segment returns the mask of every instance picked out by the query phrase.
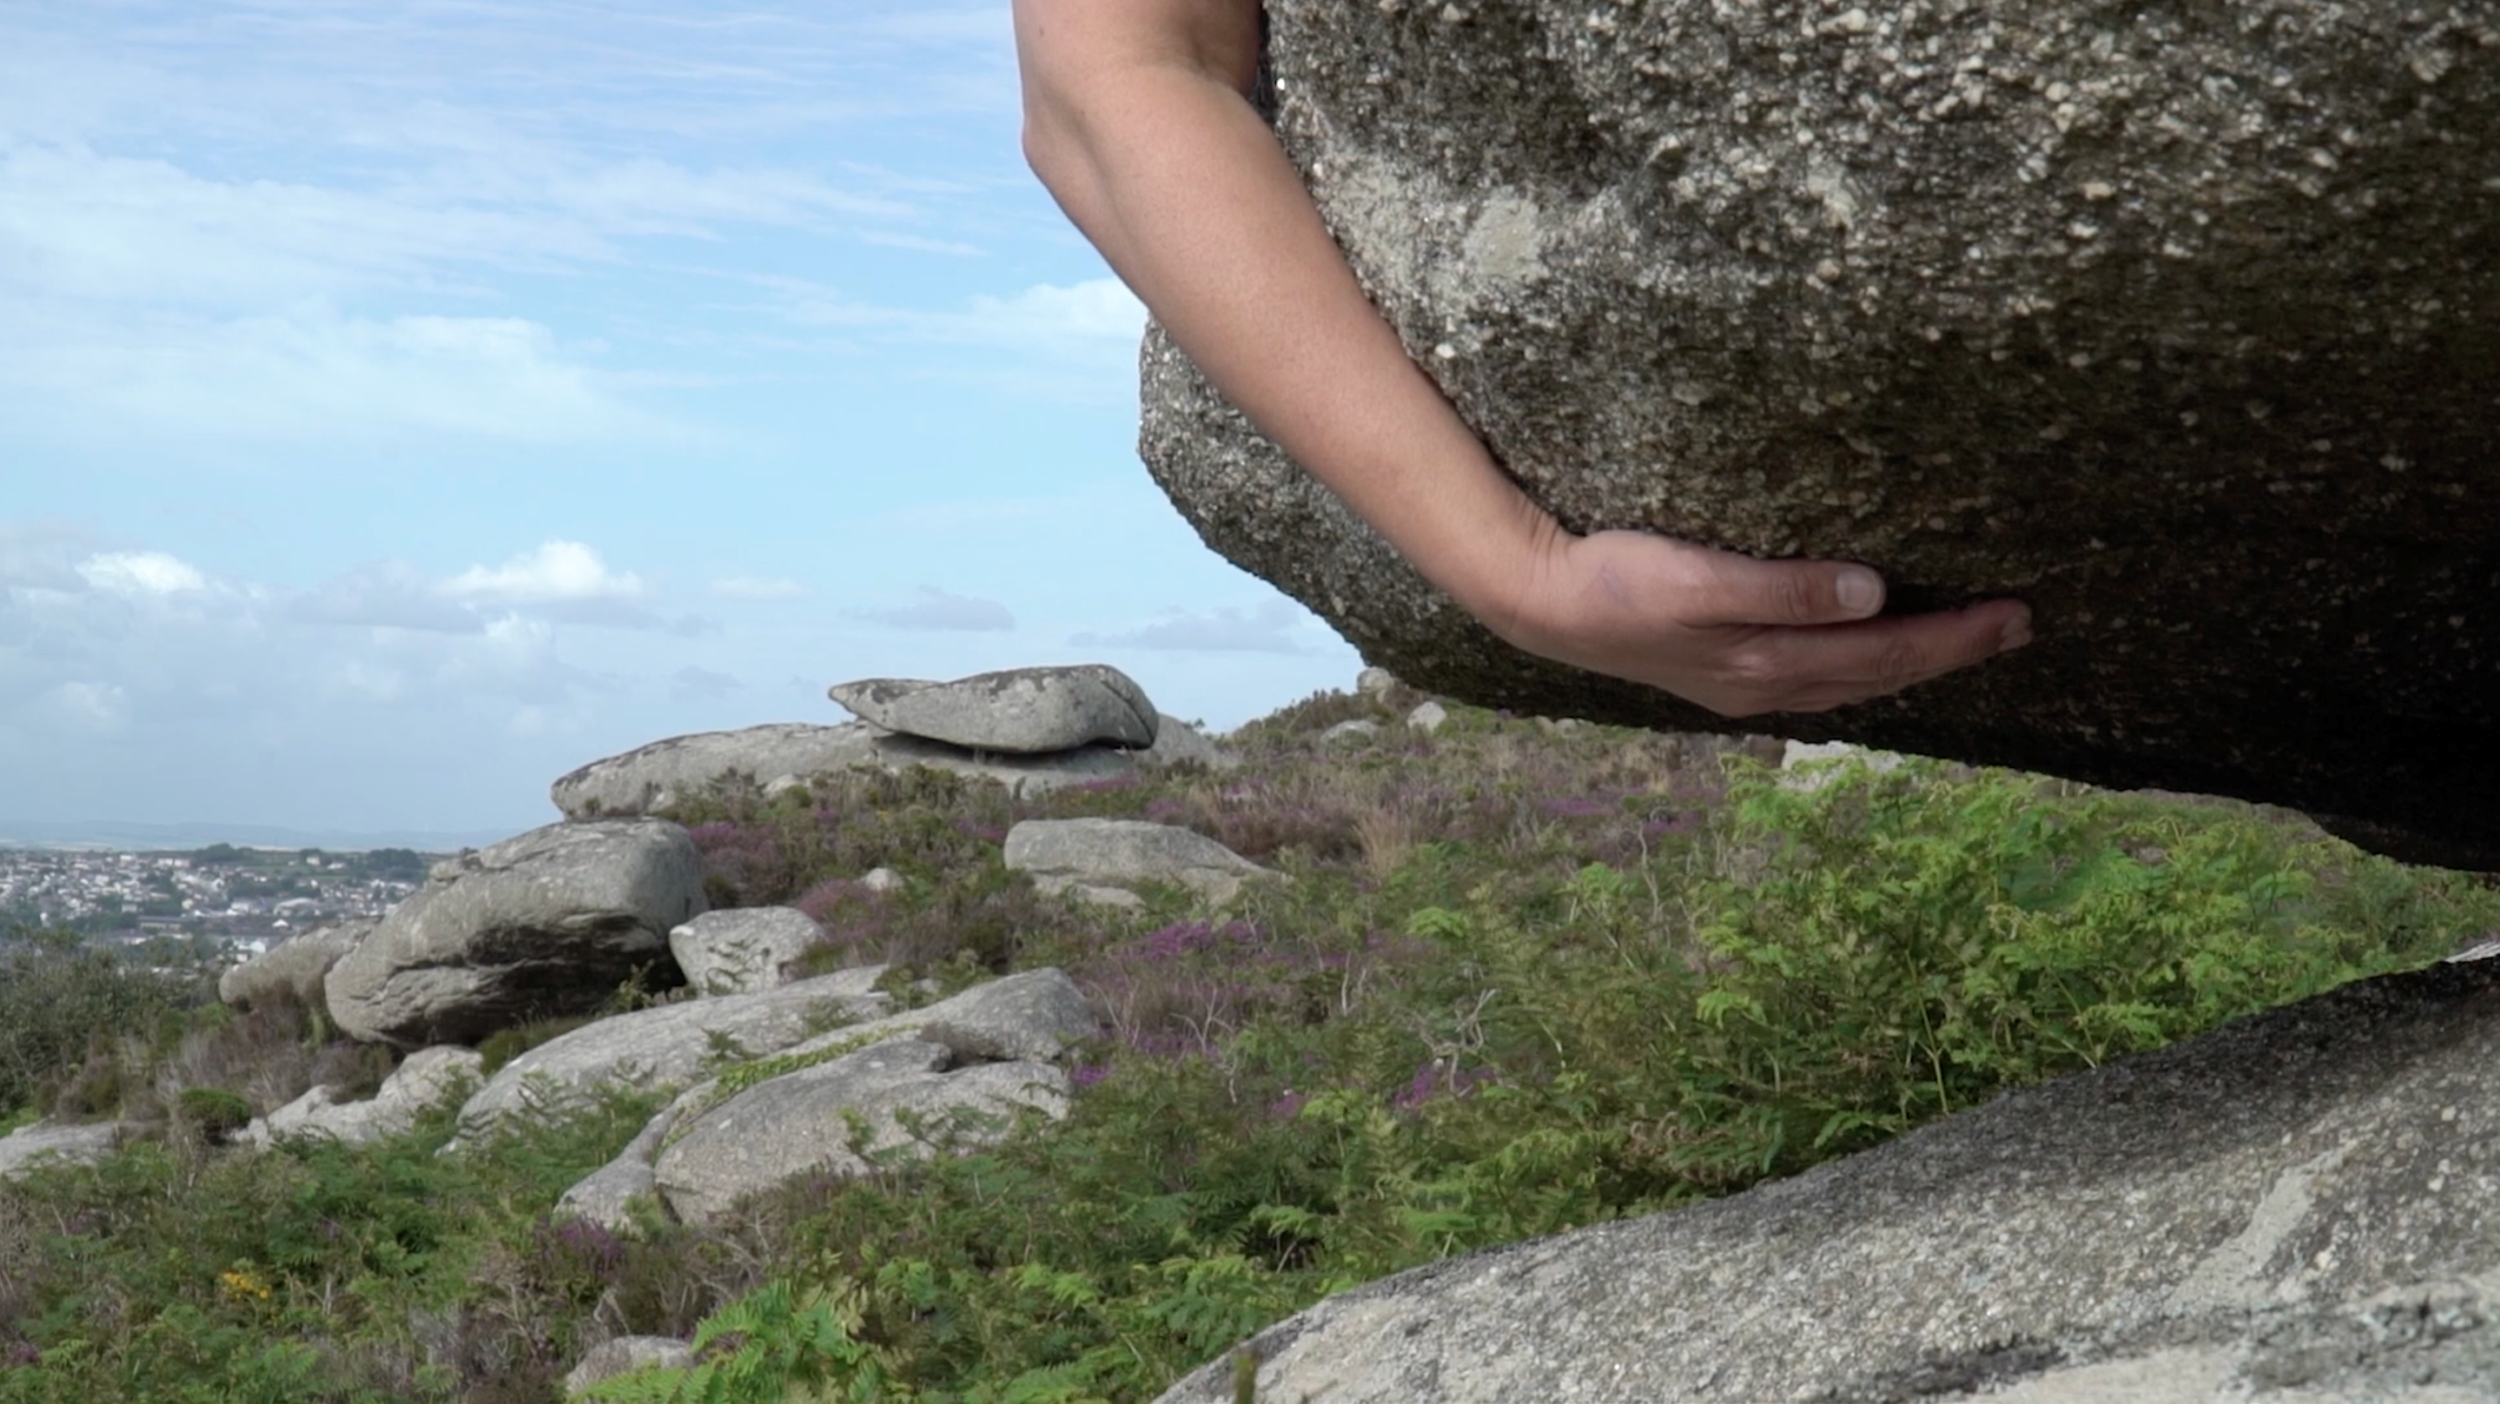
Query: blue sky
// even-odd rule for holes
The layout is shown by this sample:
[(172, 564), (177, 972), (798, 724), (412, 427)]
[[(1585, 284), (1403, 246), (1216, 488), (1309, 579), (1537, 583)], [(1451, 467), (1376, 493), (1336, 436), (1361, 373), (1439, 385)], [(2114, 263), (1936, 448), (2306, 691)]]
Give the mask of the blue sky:
[(1133, 361), (1141, 313), (1022, 168), (1006, 4), (364, 3), (360, 2), (0, 3), (0, 819), (248, 822), (310, 829), (492, 831), (543, 822), (547, 781), (580, 762), (667, 735), (772, 720), (840, 719), (826, 684), (1096, 658), (1128, 669), (1166, 710), (1226, 727), (1352, 675), (1353, 652), (1306, 612), (1204, 550), (1135, 463)]

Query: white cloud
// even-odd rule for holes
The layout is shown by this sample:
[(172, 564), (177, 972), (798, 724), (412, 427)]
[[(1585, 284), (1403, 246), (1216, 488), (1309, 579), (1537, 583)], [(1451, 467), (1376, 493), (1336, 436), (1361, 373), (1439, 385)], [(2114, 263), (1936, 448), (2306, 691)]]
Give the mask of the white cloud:
[(808, 593), (805, 587), (792, 580), (776, 578), (750, 577), (730, 577), (713, 581), (710, 589), (715, 596), (726, 599), (761, 601), (800, 598)]
[(1106, 341), (1133, 348), (1143, 334), (1147, 311), (1133, 293), (1116, 278), (1101, 278), (1069, 286), (1037, 285), (1008, 298), (976, 297), (963, 325), (975, 338), (1022, 346), (1054, 346), (1073, 340)]
[(446, 596), (445, 587), (405, 562), (385, 562), (352, 570), (294, 598), (286, 608), (289, 618), (306, 623), (400, 629), (453, 634), (483, 633), (487, 622), (478, 610)]
[(1311, 618), (1298, 604), (1275, 598), (1250, 610), (1223, 608), (1201, 612), (1175, 611), (1157, 622), (1128, 630), (1109, 633), (1086, 632), (1072, 636), (1068, 642), (1076, 646), (1143, 649), (1155, 651), (1301, 654), (1310, 650), (1294, 631)]
[(636, 574), (612, 572), (596, 551), (581, 543), (553, 539), (534, 550), (514, 556), (499, 568), (473, 567), (445, 584), (445, 593), (458, 597), (520, 603), (576, 602), (598, 600), (638, 600), (647, 596), (650, 590)]
[(1013, 614), (1004, 603), (955, 594), (936, 587), (922, 586), (909, 601), (883, 607), (846, 610), (852, 617), (904, 630), (943, 632), (1012, 632), (1017, 625)]
[(209, 586), (206, 577), (196, 568), (172, 556), (155, 552), (98, 553), (78, 565), (77, 574), (96, 590), (132, 598), (145, 598), (205, 590)]
[(549, 327), (525, 319), (424, 316), (353, 318), (316, 305), (226, 320), (160, 314), (135, 320), (28, 311), (20, 317), (0, 298), (0, 385), (38, 394), (60, 420), (93, 437), (141, 429), (272, 440), (364, 440), (408, 429), (540, 444), (688, 435), (628, 401), (618, 379), (595, 371), (561, 345)]

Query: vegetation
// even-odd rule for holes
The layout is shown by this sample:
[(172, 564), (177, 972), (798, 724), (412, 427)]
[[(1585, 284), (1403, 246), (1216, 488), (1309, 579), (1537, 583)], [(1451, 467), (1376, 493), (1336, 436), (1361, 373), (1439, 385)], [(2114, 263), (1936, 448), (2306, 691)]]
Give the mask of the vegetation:
[[(1009, 970), (1059, 964), (1090, 992), (1107, 1032), (1081, 1056), (1069, 1117), (934, 1159), (887, 1156), (867, 1179), (793, 1184), (704, 1229), (657, 1223), (630, 1237), (549, 1215), (557, 1195), (639, 1130), (653, 1102), (623, 1098), (441, 1158), (449, 1117), (367, 1149), (295, 1144), (258, 1155), (175, 1135), (0, 1189), (0, 1399), (545, 1401), (587, 1346), (623, 1333), (694, 1337), (698, 1365), (613, 1381), (607, 1400), (1138, 1400), (1326, 1293), (1441, 1256), (1726, 1193), (1855, 1150), (2018, 1086), (2146, 1049), (2355, 978), (2430, 962), (2500, 922), (2500, 892), (2364, 855), (2279, 812), (2096, 793), (2031, 777), (1913, 762), (1887, 775), (1847, 763), (1803, 786), (1720, 742), (1508, 719), (1466, 709), (1427, 739), (1364, 700), (1327, 696), (1245, 729), (1240, 769), (1145, 776), (1030, 799), (940, 774), (846, 776), (773, 797), (724, 791), (687, 810), (717, 901), (799, 904), (826, 927), (823, 965), (891, 962), (890, 987), (945, 991)], [(1042, 898), (1000, 864), (999, 841), (1017, 818), (1088, 813), (1185, 823), (1289, 874), (1216, 913), (1166, 890), (1132, 913)], [(328, 1054), (317, 1020), (194, 1011), (123, 1084), (225, 1090), (262, 1111)], [(59, 1084), (93, 1039), (91, 1024), (25, 1085)], [(1391, 723), (1378, 738), (1324, 740), (1328, 723), (1369, 714)], [(251, 1085), (239, 1048), (294, 1075)], [(855, 882), (878, 865), (908, 878), (896, 893)]]

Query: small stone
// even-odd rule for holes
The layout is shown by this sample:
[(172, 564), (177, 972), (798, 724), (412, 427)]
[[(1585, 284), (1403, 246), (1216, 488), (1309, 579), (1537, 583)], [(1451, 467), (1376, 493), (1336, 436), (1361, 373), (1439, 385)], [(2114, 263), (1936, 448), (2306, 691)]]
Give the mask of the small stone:
[(1355, 690), (1359, 695), (1376, 698), (1380, 697), (1399, 685), (1399, 680), (1386, 669), (1374, 666), (1365, 668), (1358, 673), (1355, 684)]
[(644, 1368), (689, 1369), (696, 1363), (690, 1344), (674, 1338), (637, 1336), (612, 1339), (592, 1349), (562, 1382), (568, 1399), (581, 1395), (597, 1385)]
[(1246, 860), (1212, 839), (1179, 826), (1113, 819), (1027, 820), (1012, 827), (1003, 846), (1007, 869), (1029, 873), (1040, 891), (1051, 895), (1077, 887), (1125, 887), (1144, 882), (1165, 882), (1183, 886), (1218, 904), (1231, 900), (1246, 879), (1274, 876), (1270, 871)]
[(902, 875), (890, 868), (880, 867), (870, 870), (859, 879), (859, 884), (863, 889), (878, 895), (891, 895), (903, 891), (907, 885)]
[(1369, 719), (1352, 719), (1330, 726), (1321, 733), (1320, 739), (1323, 744), (1352, 739), (1366, 739), (1375, 735), (1380, 729), (1379, 723)]
[(1411, 711), (1406, 718), (1406, 724), (1409, 728), (1429, 735), (1437, 733), (1449, 720), (1449, 713), (1443, 705), (1436, 701), (1426, 701)]
[(713, 911), (670, 930), (669, 948), (688, 984), (704, 996), (720, 996), (755, 993), (786, 983), (785, 969), (823, 944), (823, 933), (813, 918), (793, 908), (773, 907)]

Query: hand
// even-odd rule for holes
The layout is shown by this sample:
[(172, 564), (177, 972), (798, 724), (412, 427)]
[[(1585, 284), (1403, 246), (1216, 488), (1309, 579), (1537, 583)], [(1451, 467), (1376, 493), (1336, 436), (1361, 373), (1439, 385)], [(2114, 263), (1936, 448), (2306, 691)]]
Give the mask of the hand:
[(1885, 592), (1881, 577), (1864, 566), (1830, 562), (1764, 561), (1657, 535), (1618, 530), (1577, 537), (1556, 526), (1542, 534), (1506, 618), (1488, 620), (1505, 639), (1531, 652), (1590, 670), (1655, 686), (1727, 717), (1822, 711), (1888, 694), (2022, 646), (2031, 640), (2030, 610), (2020, 602), (2000, 599), (1949, 612), (1878, 620)]

